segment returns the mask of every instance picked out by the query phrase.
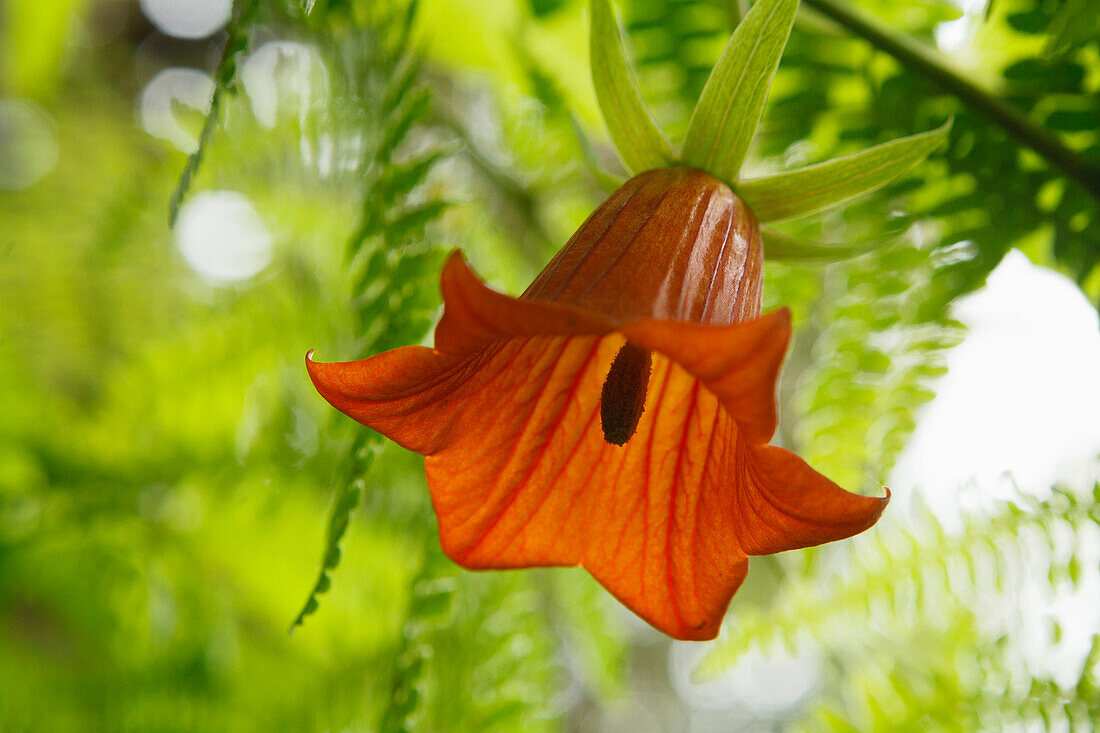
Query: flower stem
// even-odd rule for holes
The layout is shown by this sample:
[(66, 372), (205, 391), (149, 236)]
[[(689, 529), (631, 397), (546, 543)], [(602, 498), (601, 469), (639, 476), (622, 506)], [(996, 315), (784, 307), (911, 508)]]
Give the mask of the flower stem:
[(1100, 201), (1100, 168), (1069, 148), (1047, 129), (1033, 123), (1019, 110), (985, 90), (950, 67), (940, 55), (915, 40), (856, 10), (843, 0), (803, 0), (803, 2), (893, 57), (907, 69), (927, 78), (1005, 130), (1012, 138), (1036, 152), (1051, 165), (1079, 184)]

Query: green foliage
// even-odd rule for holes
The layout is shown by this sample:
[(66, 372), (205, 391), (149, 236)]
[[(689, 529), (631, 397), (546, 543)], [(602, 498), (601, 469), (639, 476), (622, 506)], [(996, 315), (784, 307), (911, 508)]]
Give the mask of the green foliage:
[(884, 244), (885, 240), (878, 242), (867, 242), (856, 244), (829, 244), (813, 242), (789, 235), (767, 227), (761, 227), (761, 236), (766, 258), (770, 260), (802, 262), (818, 262), (825, 263), (834, 262), (868, 252), (880, 244)]
[[(52, 111), (62, 135), (58, 167), (43, 185), (0, 197), (4, 236), (10, 244), (0, 277), (4, 422), (0, 433), (0, 680), (0, 717), (6, 730), (195, 730), (265, 728), (321, 729), (348, 726), (376, 703), (363, 699), (361, 681), (388, 641), (401, 586), (379, 558), (404, 551), (403, 540), (383, 526), (356, 540), (358, 573), (373, 580), (355, 585), (371, 610), (367, 616), (345, 593), (333, 602), (328, 622), (288, 640), (285, 628), (312, 567), (296, 558), (303, 518), (318, 517), (325, 507), (320, 476), (335, 457), (318, 445), (313, 398), (302, 378), (301, 357), (320, 320), (315, 287), (287, 255), (249, 289), (214, 287), (185, 268), (163, 226), (163, 208), (180, 165), (132, 125), (131, 101), (83, 79)], [(308, 220), (310, 236), (327, 237), (331, 225), (318, 208)], [(312, 240), (302, 235), (300, 257), (310, 251)], [(256, 323), (279, 323), (279, 329), (257, 329)]]
[(798, 0), (759, 0), (736, 27), (709, 77), (693, 110), (684, 141), (682, 159), (684, 163), (704, 169), (731, 184), (739, 179), (742, 165), (759, 123), (774, 75), (790, 33), (798, 5)]
[(737, 191), (752, 208), (760, 221), (765, 222), (793, 218), (818, 212), (882, 187), (921, 162), (947, 139), (951, 123), (947, 123), (936, 130), (890, 141), (874, 147), (814, 165), (759, 178), (742, 181), (737, 186)]
[[(1014, 145), (1001, 129), (970, 108), (945, 98), (936, 87), (897, 66), (875, 72), (876, 57), (844, 46), (858, 43), (826, 34), (800, 34), (787, 58), (796, 70), (829, 65), (831, 84), (850, 86), (858, 78), (867, 107), (864, 118), (853, 114), (857, 109), (840, 111), (852, 123), (830, 133), (830, 140), (868, 142), (882, 130), (901, 129), (949, 110), (957, 115), (949, 150), (942, 163), (927, 165), (896, 189), (910, 188), (901, 200), (909, 215), (890, 224), (899, 229), (915, 222), (910, 232), (917, 246), (930, 228), (939, 244), (928, 253), (901, 246), (878, 262), (854, 263), (824, 300), (820, 352), (828, 355), (818, 373), (803, 381), (804, 407), (811, 420), (801, 428), (803, 444), (829, 468), (832, 448), (852, 446), (872, 435), (867, 456), (875, 458), (860, 483), (882, 482), (913, 423), (913, 409), (929, 397), (928, 378), (939, 372), (935, 350), (954, 342), (946, 308), (952, 300), (980, 285), (1008, 248), (1040, 232), (1053, 245), (1052, 256), (1081, 281), (1096, 265), (1095, 231), (1072, 231), (1071, 218), (1094, 218), (1097, 202), (1054, 170), (1034, 163), (1034, 156)], [(806, 73), (795, 78), (806, 79), (773, 106), (773, 113), (788, 124), (819, 103), (821, 91)], [(883, 210), (883, 202), (871, 202), (846, 217), (851, 224)], [(1013, 98), (1021, 106), (1056, 96), (1034, 88), (1030, 98)], [(1042, 201), (1052, 186), (1064, 192), (1055, 206)], [(840, 355), (878, 352), (887, 359), (850, 359)], [(867, 421), (870, 410), (844, 408), (874, 404), (877, 418)], [(851, 59), (851, 72), (843, 72), (840, 59)], [(851, 468), (837, 477), (857, 478)], [(864, 302), (853, 303), (852, 292), (858, 292)], [(877, 342), (873, 334), (891, 333)], [(867, 349), (867, 342), (888, 347)], [(1065, 100), (1068, 88), (1055, 97)]]
[(656, 123), (643, 98), (626, 53), (620, 29), (608, 0), (592, 0), (591, 54), (593, 81), (606, 125), (621, 157), (627, 168), (633, 172), (668, 166), (676, 157), (664, 133)]
[(197, 149), (190, 156), (169, 201), (168, 218), (169, 226), (174, 225), (182, 202), (188, 192), (214, 130), (219, 121), (223, 96), (232, 89), (236, 80), (238, 56), (246, 49), (249, 25), (260, 5), (256, 0), (243, 0), (234, 4), (232, 17), (226, 28), (226, 41), (215, 73), (214, 88), (208, 111), (199, 136)]
[(436, 537), (429, 536), (424, 566), (412, 585), (412, 597), (399, 648), (395, 654), (391, 701), (378, 729), (384, 733), (424, 730), (556, 730), (555, 714), (548, 710), (548, 701), (563, 683), (563, 671), (556, 667), (557, 642), (545, 622), (546, 591), (533, 586), (518, 574), (487, 574), (456, 576), (459, 571), (439, 550)]
[(0, 10), (0, 92), (9, 95), (41, 98), (53, 92), (66, 57), (66, 44), (73, 31), (73, 21), (83, 9), (86, 0), (58, 0), (48, 3), (40, 3), (29, 0), (9, 0)]
[(941, 352), (961, 339), (960, 328), (946, 319), (931, 323), (921, 321), (917, 311), (936, 287), (937, 261), (915, 245), (897, 243), (829, 270), (821, 282), (821, 296), (814, 306), (811, 327), (800, 337), (812, 339), (805, 347), (810, 366), (798, 377), (792, 405), (803, 417), (794, 428), (793, 439), (806, 459), (843, 485), (875, 492), (883, 483), (915, 425), (915, 409), (932, 397), (931, 383), (944, 372)]
[[(343, 47), (353, 49), (343, 61), (355, 74), (341, 97), (356, 110), (350, 122), (376, 132), (369, 147), (363, 151), (354, 168), (365, 172), (361, 197), (360, 223), (345, 249), (351, 284), (350, 301), (355, 304), (354, 328), (363, 335), (358, 355), (362, 357), (422, 339), (433, 318), (436, 296), (429, 283), (442, 260), (441, 249), (421, 244), (427, 227), (441, 216), (446, 203), (434, 198), (415, 198), (444, 151), (433, 148), (402, 160), (399, 151), (428, 113), (428, 90), (418, 81), (419, 64), (407, 47), (415, 6), (411, 4), (402, 17), (397, 15), (365, 34), (358, 34)], [(302, 625), (304, 618), (318, 609), (318, 596), (331, 588), (331, 573), (341, 561), (340, 543), (365, 487), (363, 480), (381, 443), (380, 436), (360, 431), (353, 437), (348, 456), (336, 479), (336, 492), (329, 519), (319, 576), (292, 626)]]
[(1065, 592), (1082, 584), (1076, 543), (1100, 521), (1100, 484), (1091, 497), (1056, 488), (1045, 501), (1023, 496), (988, 516), (969, 517), (958, 531), (948, 532), (926, 508), (921, 507), (912, 526), (871, 533), (842, 550), (830, 568), (799, 579), (790, 575), (767, 605), (738, 605), (727, 630), (697, 671), (704, 678), (730, 668), (748, 649), (783, 644), (794, 651), (808, 644), (848, 665), (840, 684), (833, 684), (807, 713), (811, 730), (894, 730), (936, 722), (934, 727), (966, 730), (1003, 728), (1007, 725), (1064, 719), (1083, 721), (1096, 714), (1100, 700), (1097, 678), (1095, 640), (1077, 681), (1067, 688), (1039, 676), (1021, 685), (1019, 652), (1008, 648), (997, 610), (1018, 602), (1028, 592), (1020, 577), (1020, 568), (1048, 560), (1051, 585)]
[(1069, 580), (1071, 566), (1080, 559), (1060, 552), (1057, 533), (1063, 524), (1076, 534), (1090, 523), (1100, 523), (1100, 486), (1093, 496), (1081, 496), (1057, 487), (1046, 501), (1020, 496), (1015, 503), (1004, 503), (991, 517), (967, 517), (961, 529), (948, 533), (927, 507), (918, 505), (912, 528), (892, 527), (896, 531), (870, 533), (854, 541), (834, 569), (786, 583), (767, 608), (739, 610), (737, 623), (725, 635), (699, 669), (700, 676), (712, 675), (727, 667), (752, 646), (779, 642), (794, 647), (803, 633), (815, 639), (832, 638), (822, 630), (827, 626), (836, 633), (858, 635), (868, 627), (869, 617), (880, 603), (885, 603), (895, 624), (919, 624), (913, 613), (950, 597), (961, 606), (985, 592), (1004, 590), (1014, 557), (1011, 552), (1038, 549), (1025, 542), (1025, 535), (1038, 540), (1052, 555), (1051, 576)]
[(1014, 27), (1027, 33), (1046, 31), (1051, 37), (1047, 47), (1049, 52), (1060, 55), (1100, 43), (1100, 9), (1084, 0), (1064, 0), (1059, 3), (1044, 3), (1032, 10), (1020, 12), (1008, 16), (1007, 21)]
[[(317, 579), (302, 608), (291, 624), (292, 629), (303, 624), (306, 616), (315, 613), (319, 606), (318, 596), (328, 591), (331, 587), (331, 572), (335, 570), (341, 559), (341, 544), (349, 524), (353, 512), (359, 505), (364, 488), (363, 480), (350, 476), (339, 476), (333, 505), (330, 510), (325, 539), (325, 552)], [(354, 465), (356, 474), (362, 474), (369, 470), (371, 461), (360, 459), (357, 463), (348, 462), (348, 465)], [(364, 438), (357, 438), (352, 450), (353, 455), (359, 457), (366, 449)]]

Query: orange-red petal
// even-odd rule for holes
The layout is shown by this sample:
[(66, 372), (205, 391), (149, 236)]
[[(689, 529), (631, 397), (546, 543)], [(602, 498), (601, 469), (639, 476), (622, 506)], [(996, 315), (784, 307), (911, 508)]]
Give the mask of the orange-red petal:
[(444, 353), (468, 354), (498, 342), (521, 336), (600, 334), (612, 331), (615, 327), (609, 319), (591, 312), (565, 305), (507, 296), (485, 286), (469, 268), (458, 250), (448, 257), (441, 276), (441, 288), (445, 304), (444, 314), (435, 332), (435, 349)]
[(645, 409), (634, 436), (622, 448), (605, 442), (599, 419), (600, 385), (623, 339), (614, 336), (542, 338), (510, 342), (493, 357), (477, 381), (477, 390), (454, 404), (464, 428), (453, 433), (453, 442), (426, 459), (426, 469), (445, 551), (458, 562), (472, 569), (581, 564), (630, 608), (658, 628), (678, 638), (713, 638), (731, 597), (745, 576), (748, 560), (739, 545), (732, 518), (739, 480), (748, 474), (739, 461), (737, 425), (699, 381), (665, 357), (655, 357)]
[(741, 432), (752, 442), (768, 442), (775, 432), (777, 421), (775, 386), (790, 336), (790, 312), (783, 308), (755, 320), (728, 326), (653, 320), (639, 321), (625, 325), (620, 330), (628, 340), (644, 348), (665, 354), (701, 381), (709, 391), (716, 395), (724, 407), (735, 419)]
[(767, 445), (754, 445), (747, 448), (750, 453), (745, 463), (752, 475), (747, 482), (757, 489), (745, 494), (740, 502), (738, 535), (742, 538), (742, 547), (749, 555), (762, 555), (817, 545), (850, 537), (871, 527), (879, 518), (889, 501), (891, 492), (887, 489), (883, 497), (864, 496), (848, 492), (813, 469), (797, 455), (783, 448)]

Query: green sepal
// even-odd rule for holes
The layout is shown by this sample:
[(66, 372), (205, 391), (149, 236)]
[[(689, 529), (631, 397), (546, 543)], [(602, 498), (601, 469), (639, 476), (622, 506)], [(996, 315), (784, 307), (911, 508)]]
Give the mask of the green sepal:
[(736, 184), (736, 191), (762, 222), (788, 219), (813, 213), (882, 187), (914, 167), (947, 139), (952, 123), (951, 119), (942, 126), (930, 131), (898, 139), (852, 154), (802, 168), (762, 178), (746, 180)]
[(599, 185), (610, 193), (618, 189), (627, 180), (622, 177), (608, 171), (603, 167), (592, 143), (573, 113), (570, 113), (570, 120), (580, 148), (586, 166)]
[(819, 243), (807, 240), (803, 240), (767, 227), (761, 227), (761, 234), (765, 258), (779, 261), (817, 263), (824, 263), (840, 261), (864, 254), (886, 243), (887, 239), (878, 239), (853, 245)]
[(736, 28), (709, 77), (692, 114), (683, 147), (682, 163), (700, 168), (729, 183), (735, 182), (762, 114), (769, 89), (790, 32), (798, 5), (798, 0), (758, 0)]
[(634, 173), (675, 164), (676, 156), (669, 141), (658, 125), (642, 96), (635, 74), (627, 60), (623, 37), (608, 0), (591, 0), (591, 60), (593, 80), (598, 102), (611, 137), (626, 167)]

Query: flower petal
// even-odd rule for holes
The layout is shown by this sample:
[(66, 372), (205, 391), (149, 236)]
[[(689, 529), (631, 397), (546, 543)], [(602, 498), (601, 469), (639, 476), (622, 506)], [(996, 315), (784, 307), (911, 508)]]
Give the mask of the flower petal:
[(766, 443), (774, 434), (777, 423), (775, 385), (790, 336), (790, 313), (784, 307), (755, 320), (728, 326), (649, 320), (632, 323), (621, 328), (622, 333), (635, 344), (664, 354), (702, 381), (708, 390), (717, 396), (723, 406), (735, 419), (743, 435), (751, 442)]
[(600, 385), (624, 339), (613, 334), (603, 337), (536, 338), (508, 343), (471, 377), (477, 389), (450, 402), (462, 428), (450, 433), (452, 441), (425, 461), (445, 552), (470, 569), (580, 564), (626, 605), (663, 632), (682, 639), (714, 638), (730, 599), (747, 572), (747, 556), (741, 552), (731, 511), (738, 493), (753, 489), (735, 484), (752, 473), (736, 463), (746, 454), (737, 451), (737, 424), (694, 376), (664, 357), (655, 357), (646, 405), (635, 435), (622, 447), (606, 443), (599, 421)]
[(468, 268), (460, 252), (450, 254), (440, 279), (446, 309), (435, 333), (436, 348), (405, 347), (359, 361), (330, 363), (313, 362), (311, 351), (307, 358), (307, 369), (316, 388), (335, 408), (409, 449), (429, 456), (448, 440), (454, 416), (445, 403), (474, 388), (464, 382), (469, 374), (491, 359), (506, 341), (522, 336), (545, 335), (598, 334), (610, 332), (614, 327), (603, 318), (569, 306), (513, 298), (486, 287)]
[(435, 348), (441, 352), (460, 354), (473, 353), (494, 343), (520, 336), (548, 335), (598, 334), (610, 332), (615, 327), (606, 318), (571, 306), (508, 296), (486, 287), (466, 264), (461, 252), (455, 250), (447, 259), (441, 277), (441, 288), (445, 305), (444, 314), (435, 332)]
[(756, 445), (748, 448), (750, 455), (744, 463), (752, 473), (751, 479), (743, 484), (757, 487), (756, 491), (743, 494), (740, 498), (737, 516), (738, 532), (744, 551), (751, 555), (762, 555), (817, 545), (850, 537), (869, 528), (877, 521), (890, 499), (890, 492), (886, 488), (884, 497), (863, 496), (846, 491), (813, 469), (795, 454), (782, 448), (768, 445)]
[(374, 429), (403, 446), (426, 456), (434, 452), (447, 440), (448, 429), (446, 401), (460, 385), (464, 369), (470, 367), (460, 358), (443, 354), (424, 347), (414, 346), (401, 348), (359, 361), (326, 363), (312, 361), (312, 351), (307, 355), (306, 366), (316, 389), (334, 407), (361, 423)]
[(723, 183), (703, 171), (680, 167), (647, 171), (629, 180), (593, 213), (525, 291), (521, 299), (555, 303), (582, 309), (620, 324), (642, 319), (655, 319), (730, 324), (759, 316), (763, 256), (758, 225), (749, 208)]

